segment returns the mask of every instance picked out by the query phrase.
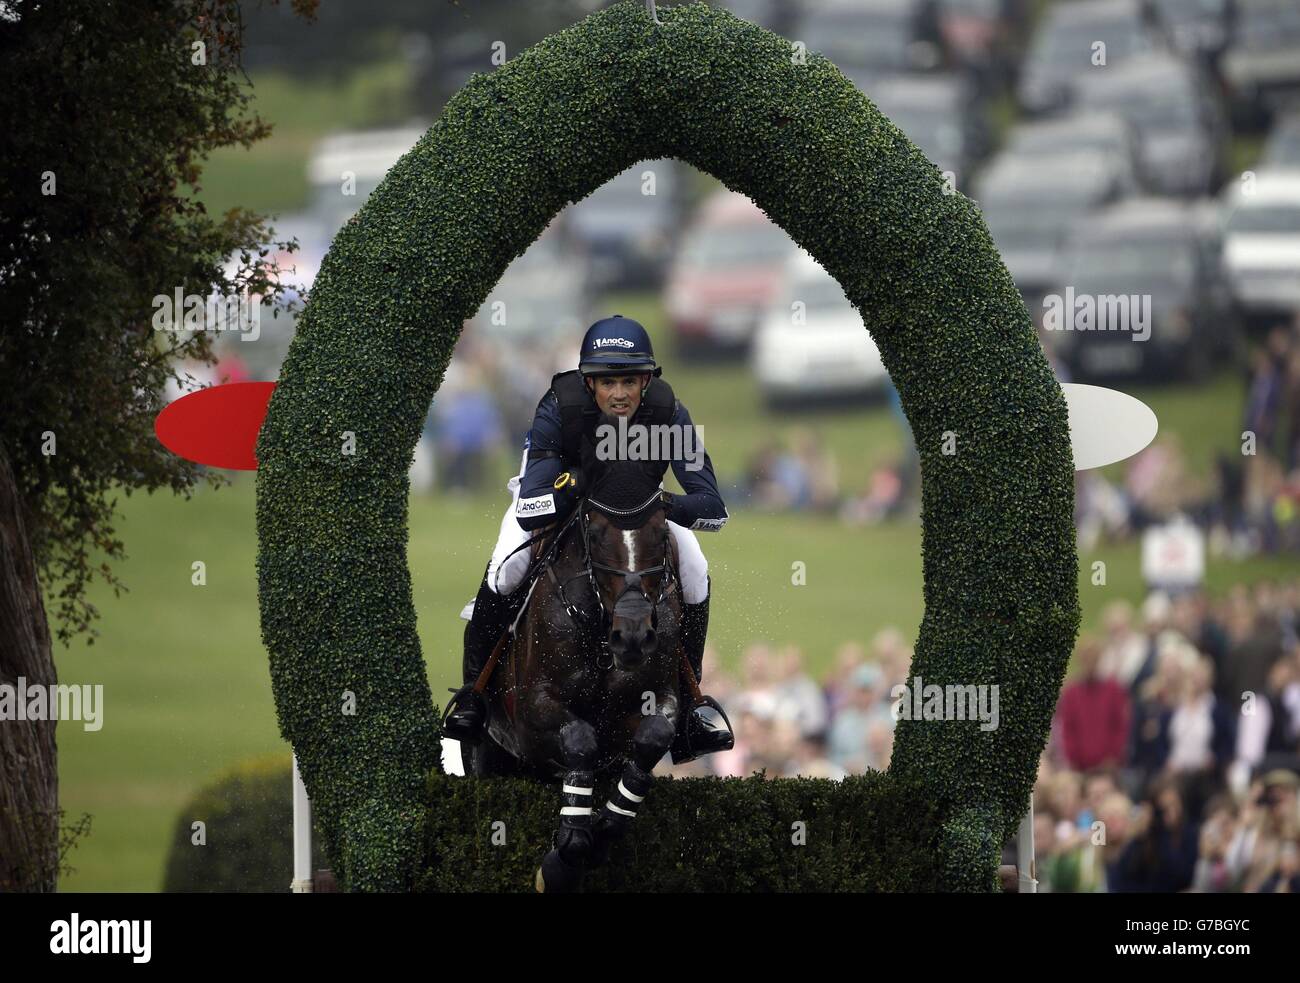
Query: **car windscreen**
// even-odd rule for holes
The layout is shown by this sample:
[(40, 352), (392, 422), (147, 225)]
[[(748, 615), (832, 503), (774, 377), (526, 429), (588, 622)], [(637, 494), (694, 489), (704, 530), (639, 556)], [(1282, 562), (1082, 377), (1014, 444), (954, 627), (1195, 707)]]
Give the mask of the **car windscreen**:
[(1250, 207), (1238, 207), (1228, 219), (1228, 231), (1233, 234), (1271, 234), (1300, 236), (1300, 205), (1261, 204)]
[(1126, 154), (1123, 142), (1115, 131), (1084, 127), (1072, 128), (1054, 126), (1049, 129), (1021, 128), (1019, 132), (1013, 131), (1011, 149), (1013, 153), (1034, 155), (1052, 153), (1071, 152), (1081, 150), (1095, 150), (1109, 155)]
[(1165, 236), (1138, 236), (1127, 238), (1108, 236), (1085, 239), (1073, 249), (1072, 271), (1074, 284), (1114, 282), (1164, 282), (1189, 283), (1194, 279), (1196, 270), (1196, 242), (1176, 234)]
[(1140, 24), (1131, 18), (1125, 17), (1081, 23), (1058, 22), (1039, 36), (1032, 49), (1031, 60), (1041, 67), (1057, 66), (1066, 71), (1081, 71), (1092, 67), (1094, 45), (1099, 42), (1105, 44), (1107, 63), (1112, 64), (1121, 59), (1150, 48), (1148, 38)]
[(1167, 24), (1184, 24), (1194, 22), (1203, 18), (1222, 17), (1228, 0), (1156, 0), (1155, 5), (1161, 20)]
[(907, 67), (909, 43), (914, 40), (910, 21), (903, 17), (872, 15), (870, 11), (815, 14), (806, 20), (797, 39), (803, 41), (809, 51), (821, 53), (837, 64), (862, 65), (901, 69)]
[(1068, 235), (1087, 206), (1085, 202), (1043, 198), (1036, 200), (1022, 199), (986, 202), (983, 206), (983, 214), (996, 245), (1000, 248), (1030, 248), (1058, 243)]
[(1138, 131), (1179, 129), (1197, 126), (1197, 104), (1194, 93), (1184, 80), (1173, 78), (1131, 87), (1109, 86), (1105, 91), (1092, 93), (1087, 98), (1091, 106), (1124, 114)]
[(1268, 49), (1289, 46), (1300, 42), (1300, 4), (1293, 0), (1239, 0), (1234, 38), (1234, 45), (1249, 49)]
[(827, 274), (818, 276), (802, 278), (792, 284), (789, 294), (787, 308), (796, 301), (804, 303), (807, 313), (826, 313), (845, 314), (851, 312), (852, 307), (839, 283)]
[(683, 266), (712, 270), (777, 263), (787, 255), (791, 247), (790, 238), (778, 227), (770, 224), (746, 223), (742, 224), (718, 226), (702, 230), (691, 236), (683, 248), (681, 259)]
[(952, 113), (941, 107), (932, 108), (912, 106), (882, 108), (886, 115), (931, 159), (949, 159), (959, 154), (962, 148), (962, 129)]

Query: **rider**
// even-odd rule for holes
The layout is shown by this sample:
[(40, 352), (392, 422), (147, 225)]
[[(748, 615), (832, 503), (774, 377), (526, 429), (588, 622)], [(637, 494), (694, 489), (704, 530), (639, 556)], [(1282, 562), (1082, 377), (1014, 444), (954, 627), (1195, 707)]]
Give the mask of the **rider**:
[[(520, 586), (531, 562), (530, 550), (520, 548), (535, 530), (565, 518), (591, 486), (591, 450), (600, 413), (627, 418), (630, 424), (676, 424), (681, 434), (691, 432), (695, 452), (660, 464), (659, 476), (669, 463), (686, 494), (662, 493), (677, 557), (677, 569), (682, 595), (682, 643), (697, 682), (700, 678), (709, 611), (709, 582), (707, 562), (692, 530), (720, 530), (728, 517), (708, 455), (703, 450), (686, 409), (660, 377), (648, 332), (636, 321), (616, 314), (593, 323), (583, 338), (578, 369), (557, 374), (536, 409), (532, 427), (525, 439), (520, 473), (507, 484), (513, 496), (464, 634), (463, 686), (454, 697), (443, 727), (449, 737), (471, 741), (479, 739), (487, 714), (486, 702), (472, 687), (515, 614), (514, 591)], [(679, 714), (678, 739), (672, 750), (676, 763), (733, 746), (734, 739), (721, 707), (707, 695), (689, 714)], [(675, 447), (685, 449), (687, 440), (679, 440)]]

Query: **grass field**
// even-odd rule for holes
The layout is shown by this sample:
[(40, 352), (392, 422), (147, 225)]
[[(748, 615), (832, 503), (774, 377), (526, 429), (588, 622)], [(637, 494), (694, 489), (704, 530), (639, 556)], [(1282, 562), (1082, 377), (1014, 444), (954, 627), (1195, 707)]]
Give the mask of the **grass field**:
[[(70, 816), (92, 813), (94, 829), (71, 856), (76, 872), (62, 883), (65, 890), (157, 890), (167, 836), (186, 797), (212, 774), (243, 756), (284, 748), (277, 729), (257, 617), (253, 482), (244, 474), (231, 487), (201, 490), (191, 500), (136, 495), (126, 500), (121, 528), (130, 556), (119, 569), (131, 591), (120, 598), (95, 596), (104, 614), (98, 643), (55, 652), (61, 681), (105, 685), (104, 727), (93, 734), (69, 724), (59, 728), (62, 801)], [(728, 663), (754, 638), (802, 644), (814, 672), (825, 668), (836, 645), (893, 624), (914, 636), (921, 619), (920, 528), (913, 524), (849, 530), (828, 519), (737, 511), (723, 533), (705, 537), (716, 594), (710, 637)], [(436, 700), (456, 681), (463, 624), (456, 615), (475, 589), (507, 500), (504, 488), (480, 499), (413, 497), (409, 548), (421, 639)], [(672, 380), (706, 428), (706, 439), (723, 475), (738, 465), (750, 440), (768, 425), (742, 369), (675, 371)], [(1224, 379), (1200, 393), (1151, 396), (1166, 429), (1179, 431), (1199, 458), (1231, 434), (1237, 384)], [(816, 428), (837, 454), (873, 460), (897, 446), (897, 435), (883, 408), (800, 420)], [(1080, 575), (1086, 627), (1094, 626), (1101, 607), (1114, 597), (1141, 599), (1137, 547), (1129, 544), (1080, 557), (1084, 575), (1095, 558), (1108, 561), (1109, 584), (1094, 588)], [(1211, 564), (1210, 587), (1283, 574), (1284, 560)], [(798, 559), (807, 565), (807, 586), (791, 585), (791, 564)], [(206, 562), (207, 585), (191, 586), (192, 561)]]

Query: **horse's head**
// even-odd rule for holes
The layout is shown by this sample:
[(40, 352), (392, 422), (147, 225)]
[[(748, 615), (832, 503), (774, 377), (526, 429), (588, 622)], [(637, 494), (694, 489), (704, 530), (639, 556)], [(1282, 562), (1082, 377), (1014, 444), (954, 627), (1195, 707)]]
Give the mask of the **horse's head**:
[(671, 581), (669, 526), (661, 503), (655, 500), (656, 489), (651, 489), (643, 507), (627, 515), (612, 514), (606, 503), (589, 503), (585, 526), (586, 544), (599, 601), (605, 612), (609, 628), (607, 640), (615, 665), (624, 672), (639, 667), (656, 654), (659, 644), (658, 608), (664, 599)]

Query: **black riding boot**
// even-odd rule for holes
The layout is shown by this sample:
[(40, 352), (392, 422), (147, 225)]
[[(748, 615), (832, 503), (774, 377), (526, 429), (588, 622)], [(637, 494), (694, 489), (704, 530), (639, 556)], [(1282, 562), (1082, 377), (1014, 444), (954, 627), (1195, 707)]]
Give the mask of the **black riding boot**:
[[(713, 697), (701, 696), (701, 703), (688, 712), (678, 714), (678, 731), (671, 750), (673, 764), (681, 764), (707, 754), (734, 748), (734, 736), (728, 719), (721, 705)], [(710, 598), (708, 594), (699, 604), (682, 604), (682, 644), (697, 682), (702, 682), (702, 660), (708, 624)]]
[(473, 687), (484, 667), (494, 647), (506, 630), (514, 613), (510, 599), (494, 592), (488, 585), (485, 574), (474, 603), (472, 617), (464, 630), (463, 685), (453, 697), (443, 721), (443, 734), (456, 740), (472, 742), (480, 738), (487, 715), (486, 701), (481, 694), (474, 692)]

